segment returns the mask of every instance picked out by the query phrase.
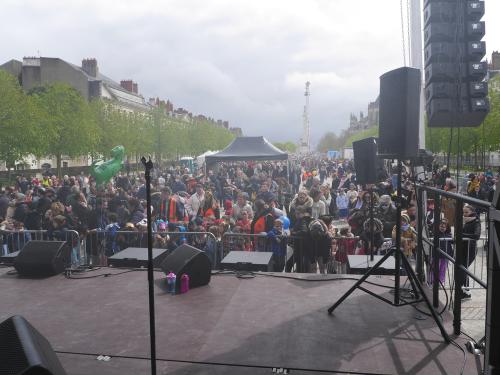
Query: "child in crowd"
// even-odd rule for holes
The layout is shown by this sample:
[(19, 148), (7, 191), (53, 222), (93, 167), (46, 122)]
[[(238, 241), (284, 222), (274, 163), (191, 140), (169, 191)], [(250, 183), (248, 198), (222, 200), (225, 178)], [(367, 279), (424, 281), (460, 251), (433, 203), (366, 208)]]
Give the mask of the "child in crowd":
[(270, 242), (271, 251), (273, 252), (272, 261), (273, 259), (273, 272), (282, 272), (284, 268), (287, 249), (287, 240), (284, 236), (283, 227), (283, 221), (280, 219), (275, 219), (273, 228), (267, 233), (267, 237), (269, 238)]
[[(447, 220), (443, 218), (440, 222), (438, 235), (439, 241), (439, 246), (440, 250), (453, 257), (454, 253), (452, 244), (452, 240), (451, 229)], [(439, 253), (439, 281), (444, 284), (446, 276), (448, 261), (443, 254)], [(429, 270), (429, 275), (428, 279), (430, 284), (432, 284), (434, 279), (433, 270), (433, 257), (431, 253), (430, 265)]]
[(337, 250), (335, 254), (335, 260), (337, 263), (337, 273), (343, 274), (347, 273), (347, 265), (348, 255), (354, 255), (356, 247), (357, 240), (351, 232), (350, 227), (340, 228), (340, 238), (336, 238), (337, 246)]
[[(401, 248), (406, 256), (410, 258), (414, 257), (414, 250), (416, 246), (416, 235), (413, 229), (410, 224), (410, 217), (404, 212), (401, 216)], [(394, 226), (392, 233), (392, 238), (394, 242), (396, 239), (396, 226)]]
[(338, 210), (340, 220), (341, 219), (347, 219), (349, 212), (349, 199), (347, 195), (345, 193), (343, 189), (339, 189), (338, 194), (336, 198), (336, 203)]
[(213, 269), (216, 266), (218, 261), (220, 261), (219, 256), (219, 250), (221, 242), (221, 237), (219, 231), (219, 227), (214, 225), (207, 230), (214, 236), (207, 236), (206, 244), (203, 250), (209, 258)]
[(242, 210), (238, 219), (235, 225), (240, 227), (243, 233), (250, 234), (251, 228), (251, 220), (249, 219), (249, 215), (247, 211), (246, 210)]

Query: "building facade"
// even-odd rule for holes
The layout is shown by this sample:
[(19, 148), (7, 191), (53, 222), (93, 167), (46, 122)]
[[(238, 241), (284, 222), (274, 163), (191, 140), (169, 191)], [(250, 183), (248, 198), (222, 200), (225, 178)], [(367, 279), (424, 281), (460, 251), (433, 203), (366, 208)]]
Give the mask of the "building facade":
[(350, 134), (356, 133), (376, 126), (379, 122), (379, 97), (375, 101), (368, 104), (368, 113), (366, 117), (363, 111), (360, 111), (359, 118), (351, 112), (350, 117), (349, 126), (347, 132)]
[[(23, 88), (27, 92), (37, 87), (58, 82), (63, 82), (69, 85), (79, 92), (85, 100), (100, 99), (111, 104), (120, 111), (132, 113), (148, 113), (151, 109), (160, 107), (164, 109), (166, 115), (188, 123), (195, 124), (197, 120), (205, 120), (216, 126), (222, 127), (236, 134), (242, 133), (240, 128), (230, 128), (228, 121), (218, 120), (202, 115), (193, 116), (191, 112), (183, 108), (175, 108), (170, 100), (165, 101), (158, 98), (150, 98), (147, 102), (139, 92), (138, 83), (130, 79), (124, 79), (118, 83), (100, 72), (97, 60), (93, 58), (84, 58), (79, 66), (58, 58), (44, 57), (26, 57), (21, 61), (13, 59), (0, 65), (0, 69), (4, 70), (16, 77)], [(53, 159), (45, 158), (39, 160), (30, 156), (19, 162), (19, 168), (40, 169), (45, 164), (56, 165)], [(90, 166), (90, 159), (85, 157), (75, 159), (71, 159), (63, 156), (62, 167), (83, 166)], [(5, 169), (5, 165), (0, 165), (0, 170)]]

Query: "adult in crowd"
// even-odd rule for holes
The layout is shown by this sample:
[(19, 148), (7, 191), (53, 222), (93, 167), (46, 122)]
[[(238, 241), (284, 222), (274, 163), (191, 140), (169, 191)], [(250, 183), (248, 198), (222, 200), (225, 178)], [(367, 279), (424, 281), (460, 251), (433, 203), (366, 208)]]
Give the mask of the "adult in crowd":
[[(465, 205), (463, 208), (463, 223), (462, 236), (463, 234), (462, 248), (464, 256), (463, 263), (464, 267), (468, 268), (475, 260), (477, 253), (477, 240), (479, 240), (481, 233), (481, 223), (475, 209), (469, 205)], [(471, 296), (469, 289), (469, 277), (465, 276), (462, 284), (461, 299), (470, 298)]]

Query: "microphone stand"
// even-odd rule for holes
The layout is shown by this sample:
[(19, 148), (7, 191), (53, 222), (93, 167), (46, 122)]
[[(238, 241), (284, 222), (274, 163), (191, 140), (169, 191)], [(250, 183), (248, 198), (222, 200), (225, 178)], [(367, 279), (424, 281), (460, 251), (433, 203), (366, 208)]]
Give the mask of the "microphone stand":
[(151, 196), (151, 171), (153, 168), (153, 163), (150, 156), (148, 161), (144, 156), (140, 159), (145, 168), (146, 191), (147, 205), (147, 221), (148, 243), (148, 267), (147, 271), (148, 275), (149, 309), (150, 327), (150, 339), (151, 361), (151, 374), (156, 375), (156, 351), (155, 328), (155, 311), (153, 274), (152, 237)]

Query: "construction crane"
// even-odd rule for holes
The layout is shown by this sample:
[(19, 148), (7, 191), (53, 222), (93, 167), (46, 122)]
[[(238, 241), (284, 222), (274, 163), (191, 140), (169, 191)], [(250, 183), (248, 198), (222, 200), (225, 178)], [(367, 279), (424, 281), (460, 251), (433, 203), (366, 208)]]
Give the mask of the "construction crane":
[(306, 100), (305, 99), (305, 103), (303, 115), (303, 134), (301, 139), (300, 148), (300, 154), (306, 154), (310, 152), (310, 128), (309, 113), (309, 109), (310, 83), (308, 80), (305, 84), (305, 91), (304, 95)]

